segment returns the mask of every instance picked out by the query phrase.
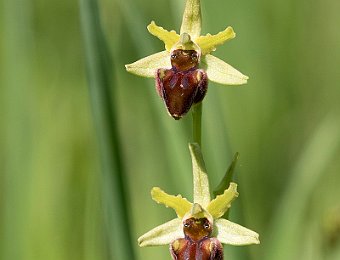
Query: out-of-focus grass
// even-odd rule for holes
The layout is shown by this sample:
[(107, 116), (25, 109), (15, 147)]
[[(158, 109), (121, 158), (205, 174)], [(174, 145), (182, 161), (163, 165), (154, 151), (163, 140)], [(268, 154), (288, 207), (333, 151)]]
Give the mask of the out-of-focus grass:
[(84, 42), (88, 83), (89, 86), (94, 122), (96, 126), (101, 160), (102, 182), (102, 192), (103, 218), (105, 225), (105, 237), (107, 238), (106, 245), (109, 252), (109, 258), (124, 259), (134, 259), (133, 243), (131, 237), (131, 221), (132, 217), (129, 213), (129, 200), (128, 191), (126, 185), (126, 175), (122, 160), (122, 155), (117, 124), (117, 114), (115, 104), (115, 74), (113, 70), (113, 64), (106, 38), (102, 28), (98, 2), (91, 0), (79, 0), (80, 6), (81, 22)]
[[(211, 82), (203, 109), (203, 151), (213, 187), (218, 184), (236, 151), (241, 154), (236, 171), (241, 196), (233, 203), (231, 219), (260, 233), (261, 245), (245, 247), (225, 247), (227, 259), (340, 259), (339, 213), (340, 153), (339, 144), (340, 122), (339, 96), (340, 36), (336, 25), (340, 23), (338, 12), (340, 4), (336, 1), (203, 1), (203, 32), (214, 33), (231, 24), (237, 34), (236, 38), (217, 50), (216, 55), (250, 76), (249, 84), (239, 87), (223, 87)], [(80, 32), (79, 6), (76, 1), (32, 1), (2, 0), (0, 12), (0, 126), (0, 259), (109, 259), (105, 244), (107, 240), (101, 204), (102, 186), (97, 142), (84, 69), (84, 45)], [(116, 94), (117, 123), (114, 127), (118, 130), (122, 147), (121, 159), (126, 169), (134, 240), (149, 229), (172, 218), (172, 211), (154, 203), (149, 196), (151, 187), (158, 186), (173, 194), (180, 193), (191, 199), (191, 166), (187, 143), (191, 138), (191, 115), (178, 122), (168, 116), (161, 101), (155, 92), (153, 80), (140, 78), (126, 73), (123, 65), (162, 49), (162, 43), (147, 33), (146, 26), (152, 19), (168, 29), (179, 29), (183, 1), (101, 0), (101, 16), (111, 52), (115, 60), (116, 85), (114, 90)], [(167, 247), (140, 248), (134, 243), (138, 259), (170, 259)]]

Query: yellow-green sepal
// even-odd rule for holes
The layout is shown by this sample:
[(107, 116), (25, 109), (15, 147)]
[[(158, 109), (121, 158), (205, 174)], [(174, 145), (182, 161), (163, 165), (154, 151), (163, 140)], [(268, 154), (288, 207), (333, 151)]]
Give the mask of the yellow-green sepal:
[(198, 203), (200, 205), (204, 208), (206, 208), (210, 202), (210, 196), (209, 183), (206, 169), (200, 147), (197, 143), (190, 143), (189, 146), (190, 151), (192, 160), (193, 173), (194, 193), (194, 203)]
[(245, 75), (240, 72), (233, 67), (222, 60), (210, 54), (206, 54), (208, 55), (203, 56), (201, 61), (201, 65), (203, 69), (205, 69), (206, 72), (209, 80), (220, 84), (229, 85), (239, 85), (246, 84), (249, 77)]
[(146, 77), (155, 77), (157, 69), (162, 68), (168, 69), (171, 68), (170, 57), (170, 55), (168, 51), (163, 51), (148, 56), (141, 59), (133, 63), (125, 65), (127, 71), (136, 75)]
[(214, 222), (216, 239), (217, 238), (221, 243), (232, 245), (242, 245), (259, 244), (260, 242), (258, 233), (255, 232), (242, 226), (232, 222), (225, 219), (219, 218), (221, 219), (218, 219)]
[(201, 32), (201, 13), (200, 0), (187, 0), (186, 3), (182, 21), (180, 32), (180, 34), (187, 33), (191, 36), (193, 40), (194, 40), (199, 37), (199, 36)]
[(182, 224), (182, 219), (178, 218), (169, 221), (161, 225), (154, 228), (138, 238), (138, 242), (139, 246), (143, 247), (148, 246), (164, 245), (168, 245), (172, 243), (174, 241), (180, 238), (184, 238), (184, 236)]

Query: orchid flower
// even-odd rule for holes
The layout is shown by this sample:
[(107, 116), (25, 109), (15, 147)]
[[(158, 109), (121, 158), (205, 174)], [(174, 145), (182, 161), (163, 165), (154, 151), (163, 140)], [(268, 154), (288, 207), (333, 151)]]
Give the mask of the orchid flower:
[[(153, 200), (175, 210), (177, 217), (151, 230), (139, 238), (138, 242), (141, 247), (148, 246), (166, 245), (169, 244), (172, 257), (179, 260), (186, 259), (223, 259), (223, 249), (221, 243), (233, 245), (238, 245), (259, 244), (259, 235), (255, 232), (223, 218), (222, 217), (231, 205), (231, 203), (238, 195), (237, 188), (237, 184), (231, 182), (228, 189), (222, 194), (211, 200), (210, 195), (208, 178), (200, 149), (197, 144), (189, 144), (192, 159), (194, 190), (194, 199), (193, 204), (180, 195), (175, 196), (167, 194), (158, 187), (154, 187), (151, 192)], [(200, 254), (202, 258), (195, 258)]]
[(164, 42), (165, 50), (146, 57), (126, 66), (127, 71), (139, 76), (155, 78), (157, 92), (163, 100), (169, 114), (176, 119), (180, 119), (190, 110), (191, 106), (202, 101), (207, 91), (208, 80), (225, 85), (238, 85), (245, 84), (248, 78), (230, 65), (211, 54), (219, 46), (236, 36), (231, 26), (215, 35), (200, 35), (201, 31), (201, 9), (199, 0), (187, 0), (179, 35), (174, 30), (169, 31), (157, 25), (152, 21), (147, 28), (150, 33)]

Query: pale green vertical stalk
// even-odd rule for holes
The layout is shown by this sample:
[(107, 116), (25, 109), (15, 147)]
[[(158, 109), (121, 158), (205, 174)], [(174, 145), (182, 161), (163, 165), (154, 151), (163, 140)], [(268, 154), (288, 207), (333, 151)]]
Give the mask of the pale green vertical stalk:
[(201, 147), (201, 143), (202, 127), (202, 102), (192, 107), (192, 112), (193, 124), (192, 128), (193, 132), (193, 142), (199, 144), (200, 148)]
[(83, 32), (86, 58), (87, 72), (95, 126), (96, 126), (102, 165), (102, 182), (103, 196), (102, 198), (106, 228), (106, 235), (108, 248), (111, 259), (130, 260), (135, 259), (131, 236), (127, 202), (127, 192), (125, 186), (124, 171), (120, 154), (120, 147), (117, 129), (116, 113), (112, 99), (114, 97), (111, 91), (114, 87), (112, 85), (112, 78), (113, 68), (112, 63), (100, 22), (98, 4), (96, 0), (80, 0), (81, 23)]

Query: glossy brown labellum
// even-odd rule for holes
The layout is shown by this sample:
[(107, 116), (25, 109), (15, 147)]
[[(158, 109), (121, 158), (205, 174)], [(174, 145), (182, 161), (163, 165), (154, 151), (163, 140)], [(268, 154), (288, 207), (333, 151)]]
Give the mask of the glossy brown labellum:
[(176, 260), (223, 260), (223, 248), (220, 242), (215, 238), (211, 238), (210, 236), (212, 232), (212, 227), (209, 221), (205, 218), (198, 219), (194, 218), (191, 218), (184, 221), (183, 226), (183, 230), (186, 238), (179, 239), (174, 241), (170, 246), (170, 251), (173, 259)]
[(172, 51), (171, 58), (172, 69), (158, 69), (156, 75), (156, 85), (157, 91), (163, 100), (170, 115), (175, 119), (179, 119), (185, 115), (190, 109), (192, 105), (202, 101), (207, 91), (207, 76), (204, 70), (198, 69), (198, 62), (199, 58), (197, 52), (193, 50), (179, 50)]

